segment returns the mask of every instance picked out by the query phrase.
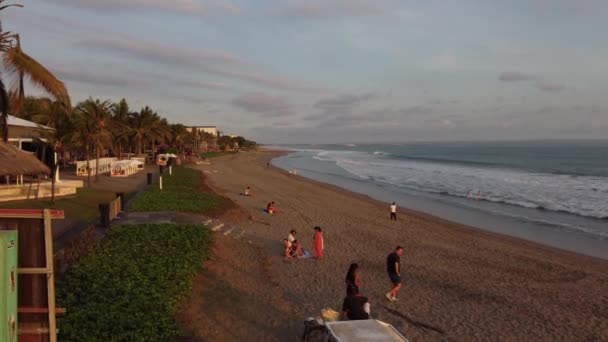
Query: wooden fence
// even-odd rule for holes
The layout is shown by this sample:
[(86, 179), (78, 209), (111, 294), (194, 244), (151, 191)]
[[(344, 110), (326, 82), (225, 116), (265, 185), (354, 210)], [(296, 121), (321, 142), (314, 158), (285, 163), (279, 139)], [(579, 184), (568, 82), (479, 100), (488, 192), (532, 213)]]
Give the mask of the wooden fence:
[(123, 194), (118, 194), (117, 192), (117, 196), (112, 202), (99, 204), (100, 220), (101, 226), (105, 228), (109, 228), (112, 220), (116, 219), (122, 211)]
[(121, 196), (117, 196), (115, 200), (111, 201), (109, 204), (110, 208), (109, 209), (109, 217), (110, 221), (118, 217), (122, 210)]

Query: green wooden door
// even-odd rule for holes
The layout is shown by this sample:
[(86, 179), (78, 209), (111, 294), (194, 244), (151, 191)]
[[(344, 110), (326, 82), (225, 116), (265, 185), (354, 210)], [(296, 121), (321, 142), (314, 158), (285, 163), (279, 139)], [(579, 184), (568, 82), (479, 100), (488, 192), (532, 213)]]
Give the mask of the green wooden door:
[(18, 337), (17, 330), (17, 292), (18, 286), (17, 282), (18, 278), (17, 274), (18, 238), (17, 231), (0, 231), (0, 342), (17, 342)]

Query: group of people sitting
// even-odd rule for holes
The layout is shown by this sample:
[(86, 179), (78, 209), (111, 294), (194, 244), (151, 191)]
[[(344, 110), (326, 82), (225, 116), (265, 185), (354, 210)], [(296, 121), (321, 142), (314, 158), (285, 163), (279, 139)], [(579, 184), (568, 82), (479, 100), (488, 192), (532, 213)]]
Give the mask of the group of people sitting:
[(309, 252), (305, 250), (296, 238), (297, 231), (291, 230), (287, 238), (283, 240), (284, 246), (284, 256), (286, 259), (295, 258), (308, 258), (312, 257)]
[[(283, 239), (284, 252), (284, 256), (286, 259), (293, 258), (309, 258), (313, 256), (303, 248), (301, 242), (300, 244), (296, 238), (297, 231), (291, 229), (290, 233), (286, 239)], [(315, 232), (313, 237), (314, 249), (314, 257), (317, 259), (323, 259), (323, 249), (324, 247), (322, 231), (321, 227), (317, 226), (314, 228)]]

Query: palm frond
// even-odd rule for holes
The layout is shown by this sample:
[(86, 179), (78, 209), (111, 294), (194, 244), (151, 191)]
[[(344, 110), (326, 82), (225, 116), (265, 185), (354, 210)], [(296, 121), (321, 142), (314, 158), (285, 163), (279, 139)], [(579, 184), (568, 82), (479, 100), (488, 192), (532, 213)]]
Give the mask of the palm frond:
[(57, 79), (52, 73), (39, 63), (21, 50), (19, 47), (11, 47), (6, 50), (3, 56), (4, 65), (8, 73), (18, 77), (19, 81), (19, 98), (23, 98), (22, 94), (23, 78), (27, 77), (31, 83), (42, 88), (59, 101), (63, 103), (66, 108), (71, 108), (70, 99), (66, 88), (63, 82)]
[(8, 142), (8, 125), (7, 121), (8, 117), (8, 95), (4, 84), (0, 78), (0, 133), (2, 137), (3, 142)]

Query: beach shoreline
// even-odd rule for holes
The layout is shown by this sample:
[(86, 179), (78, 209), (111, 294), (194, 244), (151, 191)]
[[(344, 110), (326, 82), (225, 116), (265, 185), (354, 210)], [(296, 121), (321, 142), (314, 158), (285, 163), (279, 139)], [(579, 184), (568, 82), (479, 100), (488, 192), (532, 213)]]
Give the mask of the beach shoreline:
[[(486, 234), (491, 237), (509, 240), (510, 242), (527, 244), (532, 248), (546, 249), (549, 252), (553, 251), (556, 252), (570, 254), (573, 256), (587, 258), (602, 262), (606, 262), (605, 258), (590, 255), (574, 251), (553, 246), (524, 238), (503, 233), (489, 230), (477, 226), (465, 224), (410, 208), (399, 206), (399, 212), (403, 214), (433, 223), (449, 225), (454, 229), (459, 229), (469, 231), (473, 231), (479, 234)], [(271, 163), (270, 166), (277, 172), (309, 182), (314, 185), (323, 187), (372, 203), (377, 206), (379, 210), (387, 210), (389, 203), (384, 202), (366, 194), (341, 187), (333, 184), (296, 174), (296, 175), (291, 174), (287, 171)], [(263, 149), (273, 156), (269, 161), (282, 157), (295, 152), (282, 150), (268, 149)]]
[[(238, 340), (246, 337), (250, 340), (279, 341), (300, 338), (305, 317), (318, 315), (323, 307), (339, 310), (344, 293), (344, 273), (352, 261), (359, 262), (362, 274), (362, 293), (371, 299), (373, 317), (388, 322), (412, 340), (485, 340), (499, 338), (503, 340), (597, 340), (608, 333), (608, 297), (602, 290), (608, 282), (608, 261), (451, 222), (431, 215), (401, 208), (397, 222), (388, 221), (388, 204), (335, 186), (291, 174), (279, 168), (266, 166), (268, 161), (286, 152), (261, 150), (234, 154), (214, 159), (211, 166), (196, 166), (208, 175), (207, 182), (214, 191), (231, 198), (250, 218), (232, 223), (232, 228), (244, 231), (243, 238), (237, 240), (226, 233), (216, 234), (217, 255), (198, 281), (186, 312), (202, 316), (188, 323), (187, 331), (210, 340)], [(280, 242), (292, 228), (297, 230), (305, 248), (312, 248), (312, 227), (318, 224), (324, 228), (326, 250), (323, 262), (309, 259), (284, 262)], [(389, 286), (385, 270), (385, 257), (398, 244), (404, 245), (403, 268), (405, 283), (398, 302), (388, 302), (384, 296)], [(261, 211), (269, 200), (275, 200), (281, 213), (270, 217)], [(255, 297), (257, 308), (238, 311), (226, 308), (248, 306)], [(254, 196), (249, 199), (239, 195), (246, 186), (251, 186)], [(223, 328), (217, 327), (220, 316)]]

